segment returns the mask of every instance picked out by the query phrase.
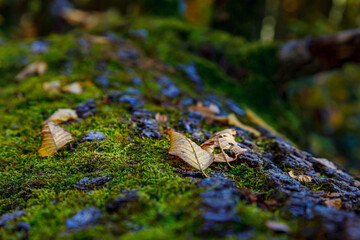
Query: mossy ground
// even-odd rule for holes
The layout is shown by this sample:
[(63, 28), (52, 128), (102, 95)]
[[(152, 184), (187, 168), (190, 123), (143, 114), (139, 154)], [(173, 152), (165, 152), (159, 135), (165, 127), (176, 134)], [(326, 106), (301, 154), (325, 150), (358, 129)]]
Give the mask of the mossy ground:
[[(202, 31), (176, 21), (150, 21), (146, 19), (133, 23), (132, 28), (147, 26), (151, 34), (147, 40), (131, 38), (123, 27), (116, 33), (137, 47), (142, 57), (146, 57), (154, 63), (148, 68), (135, 66), (118, 60), (111, 52), (115, 50), (112, 45), (94, 44), (88, 51), (78, 41), (86, 33), (76, 30), (69, 34), (49, 36), (46, 40), (50, 45), (49, 52), (41, 54), (31, 54), (30, 42), (13, 42), (7, 39), (0, 47), (0, 117), (0, 215), (23, 208), (27, 214), (19, 219), (31, 225), (28, 235), (29, 239), (116, 239), (120, 236), (124, 239), (168, 239), (203, 238), (198, 230), (202, 220), (199, 209), (201, 189), (195, 186), (196, 182), (173, 172), (180, 167), (189, 168), (185, 163), (167, 154), (169, 138), (153, 139), (142, 137), (130, 120), (131, 114), (127, 105), (107, 103), (103, 101), (108, 92), (122, 90), (132, 86), (130, 68), (145, 81), (139, 88), (146, 99), (144, 108), (170, 116), (167, 126), (175, 126), (181, 114), (177, 108), (166, 108), (158, 104), (158, 100), (174, 102), (163, 97), (155, 98), (159, 90), (154, 80), (157, 74), (167, 75), (173, 79), (185, 95), (200, 98), (210, 93), (223, 94), (223, 89), (231, 89), (230, 95), (250, 103), (249, 89), (258, 90), (254, 86), (244, 89), (213, 62), (191, 54), (188, 50), (202, 44)], [(72, 149), (69, 145), (48, 158), (39, 158), (38, 151), (41, 141), (40, 133), (43, 121), (59, 108), (72, 108), (91, 97), (97, 100), (97, 109), (95, 115), (63, 126), (74, 138)], [(282, 220), (279, 212), (267, 211), (241, 201), (238, 205), (238, 212), (242, 219), (239, 228), (253, 227), (256, 239), (267, 239), (273, 235), (284, 239), (289, 236), (274, 233), (264, 226), (266, 220)], [(224, 164), (214, 164), (205, 172), (221, 171), (238, 182), (239, 186), (255, 191), (260, 190), (266, 177), (244, 164), (234, 163), (235, 168), (230, 170)], [(240, 39), (231, 39), (217, 32), (217, 36), (209, 36), (220, 48), (222, 44), (234, 44), (233, 48), (246, 53), (229, 55), (243, 57), (232, 61), (244, 62), (254, 78), (269, 74), (269, 69), (258, 69), (258, 62), (247, 61), (258, 54), (266, 52), (261, 46), (250, 45), (248, 50), (235, 48), (245, 43)], [(65, 221), (79, 210), (92, 206), (98, 207), (105, 212), (97, 226), (72, 232), (66, 229)], [(172, 67), (163, 69), (155, 67), (157, 61), (166, 61), (172, 64), (194, 62), (206, 85), (204, 92), (198, 94), (184, 74)], [(115, 213), (106, 213), (106, 206), (124, 190), (139, 189), (140, 201)], [(82, 94), (77, 95), (66, 93), (56, 94), (43, 91), (42, 83), (59, 80), (63, 83), (82, 82), (86, 85)], [(48, 63), (49, 69), (44, 75), (28, 77), (19, 83), (14, 82), (14, 77), (26, 64), (40, 59)], [(113, 177), (106, 185), (90, 190), (79, 190), (73, 186), (84, 177), (94, 178), (105, 175)], [(93, 80), (103, 72), (96, 67), (99, 62), (105, 62), (110, 75), (110, 87), (105, 89)], [(7, 227), (0, 228), (0, 239), (20, 239), (26, 237), (25, 233), (14, 231), (10, 221)], [(87, 131), (102, 131), (107, 137), (104, 141), (79, 142)], [(204, 124), (206, 129), (213, 132), (224, 127)], [(180, 36), (192, 40), (193, 46), (186, 46)], [(66, 63), (71, 63), (71, 75), (65, 74)], [(259, 144), (259, 152), (264, 144)]]

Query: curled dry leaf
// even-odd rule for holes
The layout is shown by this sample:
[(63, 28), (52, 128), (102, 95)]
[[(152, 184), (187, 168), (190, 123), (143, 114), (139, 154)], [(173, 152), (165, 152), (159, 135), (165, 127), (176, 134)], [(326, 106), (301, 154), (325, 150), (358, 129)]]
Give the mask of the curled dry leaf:
[(202, 102), (197, 102), (197, 104), (188, 107), (188, 110), (192, 112), (197, 112), (202, 115), (202, 116), (208, 120), (211, 119), (213, 119), (215, 115), (220, 113), (220, 111), (219, 107), (214, 104), (211, 103), (209, 106), (204, 106)]
[(53, 81), (49, 82), (44, 82), (43, 85), (43, 89), (48, 92), (54, 93), (58, 93), (61, 86), (61, 82), (59, 81)]
[[(234, 136), (237, 132), (233, 129), (226, 129), (221, 131), (220, 131), (213, 134), (212, 137), (202, 144), (201, 147), (202, 148), (206, 151), (214, 155), (214, 161), (217, 162), (225, 162), (230, 166), (229, 162), (234, 161), (238, 156), (247, 151), (246, 149), (240, 147), (235, 140)], [(235, 157), (232, 157), (227, 153), (223, 150), (228, 150), (230, 154), (232, 152)], [(214, 153), (216, 149), (220, 149), (221, 153)]]
[(75, 94), (81, 94), (83, 91), (81, 84), (78, 82), (74, 82), (74, 83), (64, 86), (62, 89), (63, 92)]
[(41, 147), (39, 150), (40, 157), (44, 157), (49, 156), (53, 154), (63, 147), (65, 145), (73, 140), (71, 134), (66, 131), (55, 123), (53, 122), (49, 122), (44, 125), (44, 126), (41, 132), (42, 136), (43, 135)]
[(42, 61), (37, 61), (25, 67), (21, 72), (16, 75), (15, 79), (16, 81), (20, 81), (29, 76), (34, 75), (41, 75), (45, 73), (48, 67), (46, 62)]
[(100, 20), (98, 15), (84, 11), (75, 9), (67, 9), (65, 12), (64, 10), (62, 15), (66, 21), (70, 24), (75, 25), (80, 25), (85, 28), (92, 28), (98, 24)]
[(255, 137), (259, 137), (261, 135), (259, 131), (255, 129), (240, 122), (234, 113), (232, 113), (228, 115), (228, 123), (229, 125), (238, 127), (244, 129), (249, 132), (253, 134)]
[(158, 112), (155, 116), (155, 120), (159, 122), (163, 123), (167, 122), (168, 119), (166, 115), (162, 115), (159, 113)]
[(356, 180), (355, 179), (354, 184), (356, 187), (360, 187), (360, 181)]
[(210, 166), (213, 161), (213, 155), (208, 152), (204, 150), (195, 143), (186, 137), (179, 133), (172, 130), (173, 129), (169, 129), (163, 132), (170, 137), (170, 145), (169, 154), (177, 156), (189, 164), (193, 167), (201, 171), (207, 178), (207, 176), (204, 172), (205, 169)]
[(289, 176), (295, 179), (296, 179), (301, 182), (311, 182), (312, 180), (313, 179), (309, 176), (305, 175), (297, 175), (299, 176), (294, 175), (293, 171), (292, 170), (288, 173), (289, 175)]
[(275, 129), (268, 124), (254, 112), (252, 110), (248, 109), (245, 110), (246, 115), (252, 123), (253, 123), (272, 133), (273, 135), (277, 136), (281, 136)]
[(75, 110), (69, 109), (59, 109), (51, 115), (43, 124), (44, 124), (50, 121), (55, 123), (58, 124), (69, 121), (70, 120), (76, 120), (78, 117)]
[(334, 163), (324, 158), (311, 158), (316, 161), (322, 165), (332, 169), (336, 170), (336, 172), (338, 172), (342, 173), (343, 171), (337, 167)]
[(342, 202), (340, 198), (335, 198), (337, 199), (327, 199), (323, 202), (329, 207), (331, 207), (337, 209), (337, 210), (341, 208)]

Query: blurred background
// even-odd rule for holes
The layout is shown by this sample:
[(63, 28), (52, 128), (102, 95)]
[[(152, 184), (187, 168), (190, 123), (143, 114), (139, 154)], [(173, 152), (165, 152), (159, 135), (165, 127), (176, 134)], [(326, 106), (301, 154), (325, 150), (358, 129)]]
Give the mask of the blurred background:
[[(251, 42), (274, 42), (282, 44), (290, 40), (335, 33), (342, 30), (358, 28), (360, 24), (360, 0), (226, 0), (75, 0), (57, 0), (53, 1), (39, 0), (0, 0), (0, 34), (3, 38), (32, 39), (46, 36), (52, 33), (61, 33), (71, 30), (71, 26), (66, 23), (60, 16), (61, 9), (68, 8), (80, 9), (86, 12), (106, 12), (110, 14), (134, 17), (145, 15), (176, 18), (189, 22), (194, 25), (224, 31), (243, 38)], [(360, 169), (360, 67), (358, 63), (348, 62), (337, 68), (297, 78), (277, 86), (280, 97), (289, 104), (301, 123), (301, 137), (289, 136), (290, 139), (298, 139), (294, 142), (306, 150), (346, 165), (347, 167)]]

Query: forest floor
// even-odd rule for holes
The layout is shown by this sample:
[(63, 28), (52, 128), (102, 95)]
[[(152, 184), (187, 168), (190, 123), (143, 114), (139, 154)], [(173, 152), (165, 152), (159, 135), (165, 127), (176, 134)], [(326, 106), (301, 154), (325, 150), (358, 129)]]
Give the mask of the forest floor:
[[(261, 85), (264, 76), (276, 68), (276, 61), (265, 70), (260, 61), (272, 59), (275, 46), (245, 43), (240, 39), (218, 32), (206, 32), (176, 20), (166, 19), (150, 20), (146, 18), (132, 21), (122, 19), (114, 29), (100, 28), (90, 31), (75, 29), (68, 34), (53, 35), (38, 41), (14, 41), (4, 38), (0, 45), (0, 145), (0, 239), (129, 239), (219, 239), (360, 239), (360, 177), (353, 176), (339, 165), (300, 150), (247, 108), (266, 98), (267, 85)], [(160, 132), (169, 128), (181, 133), (199, 145), (216, 132), (228, 128), (235, 128), (237, 145), (247, 150), (230, 163), (214, 163), (204, 171), (208, 178), (179, 158), (169, 155), (170, 138)], [(228, 45), (226, 51), (239, 45), (245, 46), (238, 55), (253, 80), (245, 91), (242, 84), (226, 74), (222, 66), (197, 54), (196, 45), (211, 47), (219, 43)], [(38, 151), (41, 147), (43, 123), (57, 110), (62, 108), (75, 109), (78, 118), (58, 125), (72, 135), (73, 141), (49, 157), (40, 157)], [(210, 111), (212, 117), (225, 118), (230, 114), (235, 115), (244, 125), (227, 121), (213, 121), (203, 112)], [(290, 119), (274, 114), (273, 122), (283, 123)], [(15, 76), (31, 63), (37, 63), (22, 76)], [(157, 113), (167, 115), (166, 119), (155, 117)], [(263, 87), (264, 93), (253, 93)], [(294, 129), (295, 121), (287, 123)]]

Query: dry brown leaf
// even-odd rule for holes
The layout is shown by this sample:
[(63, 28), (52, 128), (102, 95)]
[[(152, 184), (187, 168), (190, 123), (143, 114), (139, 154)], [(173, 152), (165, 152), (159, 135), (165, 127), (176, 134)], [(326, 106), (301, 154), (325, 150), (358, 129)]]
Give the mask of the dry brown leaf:
[(301, 182), (311, 182), (312, 180), (313, 179), (309, 176), (305, 175), (297, 175), (299, 176), (294, 175), (293, 171), (292, 170), (288, 173), (289, 175), (289, 176), (295, 179), (296, 179)]
[(37, 61), (25, 67), (21, 72), (16, 75), (15, 79), (16, 81), (20, 81), (29, 76), (34, 75), (40, 75), (44, 74), (48, 67), (46, 62), (42, 61)]
[(356, 187), (360, 187), (360, 181), (356, 180), (355, 179), (354, 184)]
[(245, 109), (246, 116), (247, 116), (252, 123), (256, 124), (272, 133), (273, 135), (277, 136), (281, 136), (275, 129), (268, 124), (254, 112), (253, 111), (249, 109)]
[(331, 168), (335, 170), (337, 171), (335, 172), (339, 172), (342, 173), (343, 171), (337, 167), (334, 163), (324, 158), (313, 158), (315, 157), (311, 158), (324, 166), (329, 167), (327, 168)]
[(75, 25), (80, 25), (85, 28), (92, 28), (96, 26), (99, 22), (100, 21), (99, 16), (99, 15), (92, 13), (87, 12), (82, 10), (72, 9), (68, 9), (62, 13), (63, 16), (68, 23)]
[[(225, 162), (230, 166), (229, 162), (234, 161), (237, 157), (239, 155), (247, 151), (246, 149), (239, 147), (236, 141), (235, 140), (234, 135), (236, 135), (236, 131), (233, 129), (227, 129), (220, 131), (213, 134), (212, 137), (205, 142), (199, 147), (203, 148), (206, 151), (214, 155), (214, 161), (217, 162)], [(235, 157), (235, 158), (228, 155), (224, 150), (229, 150), (229, 151), (234, 153)], [(216, 149), (220, 149), (221, 153), (214, 153)]]
[(331, 207), (337, 209), (337, 210), (341, 208), (341, 206), (342, 202), (340, 198), (335, 198), (337, 199), (327, 199), (323, 202), (329, 207)]
[(159, 113), (158, 112), (155, 116), (155, 120), (159, 122), (163, 123), (167, 122), (168, 119), (166, 115), (162, 115)]
[(203, 174), (207, 177), (207, 176), (204, 172), (205, 169), (210, 166), (213, 161), (213, 155), (208, 152), (204, 150), (195, 143), (183, 135), (170, 129), (168, 129), (163, 133), (170, 136), (170, 145), (169, 154), (177, 156), (195, 168), (202, 171)]
[(55, 123), (51, 122), (47, 122), (40, 133), (43, 135), (41, 147), (39, 150), (40, 157), (44, 157), (49, 156), (53, 154), (63, 147), (65, 145), (73, 140), (71, 134), (66, 131)]
[(64, 86), (62, 89), (63, 92), (75, 94), (81, 94), (83, 91), (81, 84), (78, 82), (74, 82), (74, 83)]
[(282, 232), (289, 233), (290, 231), (290, 230), (289, 226), (284, 223), (272, 221), (269, 220), (265, 222), (266, 227), (267, 227), (272, 230), (276, 232)]
[(103, 36), (93, 35), (88, 35), (87, 38), (91, 43), (98, 44), (109, 44), (110, 42), (109, 38)]
[(202, 102), (197, 102), (197, 104), (188, 107), (188, 110), (192, 112), (197, 112), (203, 116), (203, 117), (207, 119), (207, 120), (212, 119), (216, 116), (215, 115), (220, 113), (220, 111), (219, 107), (214, 104), (211, 103), (209, 106), (204, 106)]
[(44, 82), (43, 85), (43, 89), (48, 92), (54, 93), (58, 93), (60, 89), (61, 85), (61, 82), (59, 81), (52, 81), (50, 82)]
[(251, 127), (244, 124), (239, 121), (234, 113), (232, 113), (228, 115), (228, 123), (229, 125), (238, 127), (244, 129), (249, 132), (253, 134), (255, 137), (259, 137), (261, 135), (259, 131)]
[(50, 121), (55, 123), (58, 124), (69, 121), (70, 120), (76, 120), (78, 117), (75, 110), (69, 109), (59, 109), (53, 113), (43, 124), (44, 124)]

